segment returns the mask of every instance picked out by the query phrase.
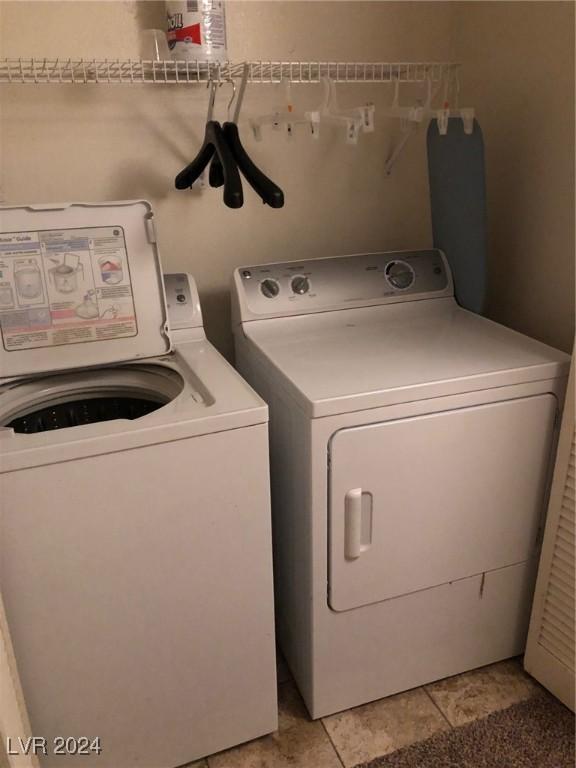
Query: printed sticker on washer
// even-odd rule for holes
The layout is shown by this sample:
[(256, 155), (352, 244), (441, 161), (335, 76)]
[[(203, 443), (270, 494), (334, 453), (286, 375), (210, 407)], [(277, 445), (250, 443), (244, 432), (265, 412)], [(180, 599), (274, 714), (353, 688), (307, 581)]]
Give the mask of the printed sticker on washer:
[(138, 332), (124, 231), (120, 226), (8, 233), (0, 234), (0, 328), (4, 349), (11, 351), (136, 336)]

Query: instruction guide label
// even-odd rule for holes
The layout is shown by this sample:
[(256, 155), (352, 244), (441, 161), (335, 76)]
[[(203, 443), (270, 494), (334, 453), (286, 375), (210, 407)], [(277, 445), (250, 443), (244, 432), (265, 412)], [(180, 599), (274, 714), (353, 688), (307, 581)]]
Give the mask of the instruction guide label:
[(124, 231), (120, 226), (8, 233), (0, 233), (0, 328), (4, 349), (11, 351), (136, 336), (138, 332)]

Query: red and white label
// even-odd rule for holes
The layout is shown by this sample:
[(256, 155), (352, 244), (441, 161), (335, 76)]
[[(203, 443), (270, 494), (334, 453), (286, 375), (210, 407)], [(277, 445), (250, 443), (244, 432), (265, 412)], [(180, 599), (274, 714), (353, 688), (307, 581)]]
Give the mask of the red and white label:
[(130, 273), (123, 229), (119, 226), (79, 229), (5, 233), (0, 235), (0, 328), (4, 350), (11, 351), (136, 336), (138, 332)]

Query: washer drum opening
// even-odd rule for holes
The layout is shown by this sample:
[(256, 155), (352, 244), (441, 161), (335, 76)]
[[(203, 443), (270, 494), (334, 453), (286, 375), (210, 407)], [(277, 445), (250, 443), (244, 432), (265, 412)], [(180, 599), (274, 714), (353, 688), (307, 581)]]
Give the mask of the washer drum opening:
[(184, 383), (181, 376), (170, 367), (157, 365), (136, 365), (132, 366), (56, 375), (17, 384), (7, 390), (11, 397), (11, 404), (0, 416), (0, 426), (13, 429), (16, 433), (29, 434), (120, 419), (135, 420), (147, 415), (165, 406), (181, 393)]

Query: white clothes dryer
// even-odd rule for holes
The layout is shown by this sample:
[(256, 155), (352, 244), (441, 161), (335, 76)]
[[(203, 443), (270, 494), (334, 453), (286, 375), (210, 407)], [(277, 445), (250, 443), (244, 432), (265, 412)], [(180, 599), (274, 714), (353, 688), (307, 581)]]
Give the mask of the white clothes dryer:
[(233, 313), (238, 369), (270, 405), (273, 527), (278, 640), (314, 719), (523, 652), (557, 424), (568, 370), (569, 356), (457, 306), (447, 260), (440, 251), (425, 251), (370, 254), (249, 266), (235, 271)]
[[(102, 768), (176, 766), (274, 730), (277, 724), (276, 686), (266, 406), (205, 338), (197, 289), (190, 275), (173, 274), (162, 277), (150, 205), (140, 202), (17, 207), (0, 209), (0, 269), (19, 306), (0, 311), (2, 383), (0, 387), (0, 586), (33, 735), (46, 741), (38, 756), (43, 766), (60, 766), (75, 763)], [(38, 291), (22, 291), (16, 263), (34, 264)], [(76, 277), (64, 293), (49, 271), (73, 263)]]

